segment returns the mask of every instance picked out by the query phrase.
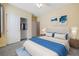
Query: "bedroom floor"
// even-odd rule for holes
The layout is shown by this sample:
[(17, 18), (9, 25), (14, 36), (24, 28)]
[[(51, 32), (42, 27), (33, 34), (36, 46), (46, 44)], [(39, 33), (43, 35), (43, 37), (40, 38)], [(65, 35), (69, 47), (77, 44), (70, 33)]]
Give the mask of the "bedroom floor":
[(16, 49), (22, 47), (22, 46), (25, 41), (24, 39), (23, 41), (22, 41), (8, 45), (4, 47), (0, 48), (0, 56), (17, 56), (16, 51)]
[(79, 56), (79, 49), (71, 48), (70, 49), (68, 56)]
[[(17, 56), (16, 51), (16, 49), (22, 47), (22, 46), (25, 41), (24, 39), (23, 41), (12, 44), (8, 45), (4, 47), (0, 48), (0, 56)], [(70, 52), (69, 52), (68, 56), (79, 56), (79, 49), (70, 48)]]

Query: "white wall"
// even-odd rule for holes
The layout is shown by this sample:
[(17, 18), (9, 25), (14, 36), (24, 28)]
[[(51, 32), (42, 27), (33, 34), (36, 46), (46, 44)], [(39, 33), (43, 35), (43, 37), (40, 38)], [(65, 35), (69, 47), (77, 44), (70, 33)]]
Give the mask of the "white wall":
[[(21, 17), (27, 18), (28, 29), (27, 30), (27, 38), (31, 38), (32, 36), (31, 28), (32, 30), (31, 23), (32, 18), (31, 20), (32, 17), (32, 14), (20, 9), (9, 4), (8, 4), (4, 7), (7, 7), (5, 12), (6, 14), (4, 15), (9, 15), (7, 14), (11, 12), (14, 13), (16, 16)], [(6, 33), (7, 31), (7, 26), (6, 28)], [(6, 20), (9, 18), (5, 17), (8, 18), (4, 20), (8, 21)], [(12, 35), (16, 35), (18, 34), (14, 34)], [(6, 22), (5, 25), (7, 24)], [(20, 32), (20, 31), (19, 30), (19, 32)], [(7, 38), (7, 40), (8, 40), (8, 39)], [(20, 40), (20, 39), (19, 38), (19, 40)]]
[[(78, 32), (77, 37), (76, 38), (79, 39), (79, 4), (71, 4), (71, 5), (68, 5), (55, 10), (52, 9), (51, 11), (40, 17), (40, 31), (42, 28), (48, 28), (52, 30), (56, 28), (57, 29), (58, 28), (64, 29), (67, 28), (69, 32), (70, 31), (72, 27), (76, 26), (76, 27), (78, 27), (78, 31), (77, 32)], [(67, 24), (63, 26), (63, 25), (60, 25), (60, 24), (54, 24), (51, 22), (51, 17), (55, 16), (55, 17), (59, 18), (60, 16), (67, 15), (67, 19), (68, 19)], [(41, 32), (41, 31), (40, 32)]]

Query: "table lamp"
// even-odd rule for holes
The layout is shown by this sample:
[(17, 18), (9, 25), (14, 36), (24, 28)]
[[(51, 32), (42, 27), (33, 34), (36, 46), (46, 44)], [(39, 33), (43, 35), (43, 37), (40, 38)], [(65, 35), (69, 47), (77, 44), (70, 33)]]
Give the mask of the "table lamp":
[(46, 28), (43, 28), (42, 31), (43, 34), (47, 33), (46, 32)]
[(76, 39), (77, 33), (78, 28), (76, 27), (72, 27), (71, 30), (71, 35), (72, 39)]

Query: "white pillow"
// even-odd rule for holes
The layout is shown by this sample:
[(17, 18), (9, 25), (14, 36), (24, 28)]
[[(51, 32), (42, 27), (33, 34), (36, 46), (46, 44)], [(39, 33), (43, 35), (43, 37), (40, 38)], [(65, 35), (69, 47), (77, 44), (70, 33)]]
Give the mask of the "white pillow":
[(52, 37), (52, 34), (54, 34), (50, 32), (46, 32), (46, 36), (51, 37)]
[(66, 39), (66, 34), (59, 33), (55, 33), (54, 36), (54, 38), (65, 39)]

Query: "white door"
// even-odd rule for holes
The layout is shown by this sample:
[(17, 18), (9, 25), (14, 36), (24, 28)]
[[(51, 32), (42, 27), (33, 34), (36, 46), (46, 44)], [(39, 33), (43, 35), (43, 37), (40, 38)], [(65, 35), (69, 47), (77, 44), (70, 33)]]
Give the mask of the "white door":
[(7, 17), (8, 15), (7, 19), (8, 17), (7, 22), (7, 36), (8, 44), (15, 43), (19, 41), (20, 41), (20, 17), (19, 17), (13, 13), (8, 13)]

